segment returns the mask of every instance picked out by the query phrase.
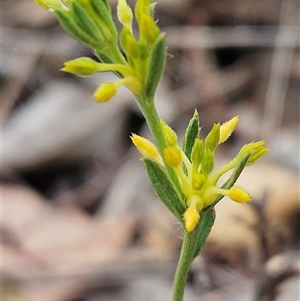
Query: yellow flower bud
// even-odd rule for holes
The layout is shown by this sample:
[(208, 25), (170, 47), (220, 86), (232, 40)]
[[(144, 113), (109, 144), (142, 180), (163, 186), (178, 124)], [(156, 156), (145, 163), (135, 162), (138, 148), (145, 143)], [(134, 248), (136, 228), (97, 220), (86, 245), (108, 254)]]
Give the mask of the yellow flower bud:
[(220, 128), (220, 135), (219, 144), (223, 143), (224, 142), (229, 138), (236, 127), (239, 120), (239, 118), (237, 115), (230, 120), (222, 124)]
[(87, 57), (83, 57), (68, 61), (64, 63), (64, 67), (60, 70), (62, 71), (72, 73), (81, 76), (89, 76), (97, 72), (99, 63), (98, 63), (92, 59)]
[(243, 203), (249, 202), (251, 200), (251, 196), (243, 189), (237, 186), (232, 186), (234, 187), (230, 188), (227, 195), (234, 201), (236, 202)]
[(100, 85), (94, 93), (94, 97), (97, 101), (98, 102), (106, 102), (110, 100), (115, 94), (117, 91), (117, 87), (115, 83), (108, 82)]
[(131, 28), (132, 25), (133, 15), (132, 11), (128, 4), (127, 5), (126, 0), (118, 0), (117, 11), (118, 18), (121, 23), (122, 23), (124, 27)]
[(143, 156), (150, 159), (154, 159), (156, 161), (160, 164), (163, 165), (163, 162), (161, 157), (156, 147), (152, 142), (145, 138), (135, 134), (132, 134), (131, 139), (133, 143), (141, 154)]
[(165, 120), (160, 119), (160, 124), (168, 145), (173, 147), (177, 146), (177, 136), (174, 130), (163, 121)]
[(164, 149), (164, 157), (166, 164), (168, 164), (170, 166), (175, 168), (179, 166), (181, 162), (181, 151), (174, 147), (168, 147)]
[(156, 39), (160, 33), (160, 29), (159, 28), (156, 24), (152, 17), (151, 18), (148, 14), (144, 13), (141, 20), (139, 25), (140, 33), (141, 38), (145, 40), (151, 45)]
[(143, 13), (147, 13), (151, 7), (151, 1), (149, 0), (137, 0), (135, 7), (135, 15), (138, 22), (142, 19), (143, 15)]
[(264, 140), (260, 140), (260, 141), (250, 143), (243, 146), (237, 156), (237, 160), (241, 158), (248, 153), (250, 153), (250, 157), (248, 158), (247, 165), (252, 164), (255, 162), (265, 154), (270, 151), (269, 150), (269, 149), (265, 147), (265, 142)]
[(262, 148), (258, 150), (250, 156), (247, 162), (247, 164), (252, 164), (262, 157), (262, 156), (270, 151), (268, 148), (262, 147), (264, 148)]
[(184, 222), (186, 231), (189, 233), (193, 231), (197, 224), (199, 220), (200, 216), (199, 212), (197, 210), (194, 205), (191, 205), (185, 212), (183, 215)]

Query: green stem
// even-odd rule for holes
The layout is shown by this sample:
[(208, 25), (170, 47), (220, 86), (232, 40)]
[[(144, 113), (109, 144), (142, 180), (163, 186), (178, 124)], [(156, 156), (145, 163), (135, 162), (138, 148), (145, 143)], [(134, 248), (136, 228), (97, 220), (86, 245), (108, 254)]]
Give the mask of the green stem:
[[(142, 112), (144, 116), (151, 133), (155, 140), (158, 149), (164, 161), (164, 157), (163, 154), (164, 150), (167, 146), (167, 143), (160, 124), (160, 119), (158, 115), (154, 104), (154, 100), (152, 99), (147, 99), (140, 97), (139, 99), (137, 96), (137, 101)], [(165, 163), (166, 169), (173, 183), (178, 183), (178, 178), (175, 172), (171, 167), (166, 164)]]
[(173, 285), (173, 296), (172, 300), (175, 301), (182, 301), (183, 299), (186, 282), (189, 270), (194, 258), (195, 246), (195, 238), (196, 240), (195, 234), (196, 230), (191, 233), (185, 233), (184, 236), (183, 243), (175, 275), (175, 277)]
[(209, 181), (209, 185), (215, 185), (223, 174), (224, 174), (235, 167), (237, 163), (235, 158), (223, 166), (210, 176)]
[[(173, 301), (183, 301), (184, 290), (187, 278), (188, 272), (193, 261), (195, 257), (195, 253), (197, 241), (201, 228), (199, 223), (197, 227), (190, 233), (185, 232), (180, 256), (175, 276), (173, 288)], [(150, 131), (154, 138), (159, 151), (163, 158), (163, 150), (167, 147), (167, 143), (160, 124), (160, 120), (155, 107), (153, 99), (148, 99), (144, 97), (137, 97), (137, 101), (149, 127)], [(170, 177), (172, 182), (176, 185), (179, 181), (177, 175), (173, 169), (166, 164), (165, 165), (168, 173)]]
[(158, 148), (161, 154), (163, 153), (163, 148), (167, 147), (167, 143), (161, 128), (159, 117), (156, 110), (154, 103), (154, 100), (150, 99), (144, 99), (144, 98), (138, 101), (142, 112), (145, 118), (151, 133), (152, 134), (154, 138)]

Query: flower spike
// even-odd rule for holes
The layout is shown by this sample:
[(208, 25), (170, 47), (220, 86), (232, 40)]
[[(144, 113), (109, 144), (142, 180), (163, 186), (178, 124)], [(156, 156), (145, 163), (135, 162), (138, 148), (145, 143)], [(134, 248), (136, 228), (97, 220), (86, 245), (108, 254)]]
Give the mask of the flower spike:
[[(132, 142), (140, 153), (151, 183), (155, 192), (162, 202), (178, 220), (184, 229), (184, 241), (179, 263), (175, 278), (173, 300), (183, 300), (183, 290), (190, 265), (202, 248), (207, 238), (215, 220), (214, 207), (224, 196), (228, 196), (233, 202), (246, 203), (251, 200), (250, 195), (242, 188), (235, 185), (238, 178), (245, 167), (254, 163), (269, 151), (265, 146), (265, 140), (253, 142), (243, 146), (233, 159), (215, 171), (215, 154), (219, 145), (227, 140), (236, 128), (239, 119), (237, 115), (223, 124), (215, 123), (205, 139), (200, 137), (200, 121), (196, 110), (185, 131), (182, 148), (179, 144), (176, 132), (159, 118), (155, 107), (154, 96), (165, 69), (166, 59), (166, 42), (165, 33), (161, 32), (154, 17), (154, 11), (155, 5), (149, 0), (137, 0), (133, 13), (126, 0), (118, 0), (117, 11), (117, 16), (121, 26), (120, 32), (114, 21), (113, 15), (108, 0), (33, 0), (39, 5), (55, 14), (62, 27), (74, 38), (92, 49), (96, 58), (83, 57), (65, 62), (62, 71), (83, 76), (90, 76), (98, 72), (113, 72), (118, 79), (114, 82), (105, 82), (100, 84), (94, 93), (94, 97), (98, 103), (108, 102), (117, 92), (121, 86), (125, 86), (132, 92), (153, 136), (155, 143), (133, 133), (131, 137)], [(230, 173), (223, 185), (219, 183), (220, 178), (227, 173)], [(132, 23), (137, 24), (137, 30), (133, 32)]]

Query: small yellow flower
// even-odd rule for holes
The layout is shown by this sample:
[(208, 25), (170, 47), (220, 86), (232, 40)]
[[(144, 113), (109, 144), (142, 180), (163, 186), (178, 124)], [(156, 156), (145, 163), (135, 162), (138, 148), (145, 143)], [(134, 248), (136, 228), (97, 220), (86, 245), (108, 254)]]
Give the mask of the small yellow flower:
[(131, 76), (127, 76), (127, 77), (121, 79), (113, 83), (109, 82), (101, 84), (98, 88), (94, 93), (94, 98), (99, 102), (106, 102), (110, 100), (116, 93), (119, 87), (124, 85), (134, 93), (139, 93), (142, 89), (142, 83), (136, 78)]
[(233, 187), (229, 189), (227, 196), (231, 198), (234, 201), (240, 203), (245, 203), (251, 201), (251, 196), (243, 189), (237, 186), (233, 186)]
[(117, 87), (115, 83), (108, 82), (100, 85), (94, 93), (94, 97), (97, 101), (101, 103), (109, 101), (116, 93), (117, 91)]
[(160, 119), (160, 124), (165, 137), (168, 145), (173, 147), (177, 146), (177, 135), (173, 129), (169, 126), (167, 125), (163, 119)]
[(220, 135), (219, 144), (223, 143), (224, 142), (229, 138), (236, 127), (239, 120), (238, 116), (235, 116), (230, 120), (222, 124), (220, 128)]
[(265, 141), (254, 142), (244, 146), (235, 158), (213, 173), (214, 163), (214, 156), (215, 150), (219, 144), (227, 140), (235, 128), (238, 122), (237, 116), (222, 125), (215, 123), (206, 138), (202, 140), (197, 137), (194, 139), (194, 143), (191, 148), (190, 159), (186, 154), (179, 146), (177, 140), (177, 135), (165, 122), (161, 120), (161, 127), (169, 147), (165, 148), (163, 152), (164, 161), (166, 165), (170, 166), (178, 177), (180, 189), (185, 199), (187, 208), (183, 215), (184, 226), (187, 232), (192, 232), (198, 223), (202, 210), (210, 206), (215, 206), (222, 196), (227, 196), (236, 202), (241, 203), (249, 202), (251, 198), (247, 192), (238, 186), (234, 186), (227, 189), (218, 187), (217, 183), (221, 176), (230, 170), (232, 170), (239, 164), (246, 164), (243, 160), (245, 155), (250, 154), (247, 164), (253, 163), (269, 150), (265, 146)]
[[(102, 72), (109, 71), (118, 72), (123, 75), (124, 78), (130, 78), (134, 76), (134, 72), (133, 69), (128, 66), (120, 64), (115, 64), (99, 63), (88, 57), (81, 57), (76, 59), (68, 61), (64, 63), (64, 67), (60, 70), (62, 71), (71, 73), (76, 74), (80, 76), (88, 76), (93, 74), (97, 72)], [(124, 83), (125, 84), (126, 80)]]
[(64, 67), (60, 70), (62, 71), (75, 74), (81, 76), (89, 76), (97, 72), (99, 68), (98, 67), (99, 63), (98, 63), (92, 59), (87, 57), (81, 57), (76, 59), (68, 61), (64, 63)]
[(200, 215), (196, 208), (194, 207), (189, 207), (185, 212), (183, 216), (183, 217), (185, 224), (185, 228), (188, 233), (192, 232), (197, 224), (200, 217)]
[(133, 17), (133, 14), (131, 9), (127, 3), (126, 0), (118, 0), (117, 11), (117, 15), (119, 20), (123, 25), (123, 26), (131, 29)]
[(250, 157), (248, 158), (247, 165), (252, 164), (262, 157), (265, 154), (269, 152), (269, 149), (265, 147), (265, 141), (263, 140), (259, 140), (261, 141), (253, 142), (252, 142), (243, 146), (238, 154), (236, 158), (238, 160), (248, 153), (250, 153)]
[(170, 166), (175, 168), (179, 166), (181, 162), (181, 151), (174, 147), (168, 147), (164, 149), (164, 159), (167, 165), (168, 164)]
[(161, 157), (156, 147), (152, 142), (145, 138), (135, 134), (132, 134), (131, 139), (133, 143), (141, 154), (143, 156), (147, 158), (152, 159), (159, 163), (159, 164), (163, 165), (163, 162)]
[(185, 212), (184, 211), (183, 218), (184, 222), (186, 231), (189, 233), (193, 231), (197, 224), (200, 218), (200, 213), (203, 208), (204, 205), (202, 200), (199, 196), (195, 195), (192, 195), (188, 200), (187, 202), (188, 206), (189, 206)]

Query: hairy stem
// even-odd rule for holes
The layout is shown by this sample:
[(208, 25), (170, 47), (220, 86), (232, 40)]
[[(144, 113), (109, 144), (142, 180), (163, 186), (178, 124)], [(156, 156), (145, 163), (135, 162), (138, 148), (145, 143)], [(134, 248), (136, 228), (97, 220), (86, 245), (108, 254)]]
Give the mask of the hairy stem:
[[(153, 99), (137, 98), (139, 106), (145, 118), (150, 131), (154, 138), (158, 149), (162, 157), (162, 158), (164, 162), (164, 150), (167, 146), (167, 143), (160, 124), (160, 119), (157, 113)], [(178, 183), (178, 178), (175, 172), (171, 167), (166, 164), (165, 165), (166, 169), (173, 183)]]
[(191, 265), (194, 258), (195, 246), (195, 237), (194, 232), (190, 233), (185, 233), (184, 236), (183, 243), (175, 275), (175, 277), (173, 285), (173, 301), (181, 301), (183, 300), (184, 292), (185, 287), (189, 270)]

